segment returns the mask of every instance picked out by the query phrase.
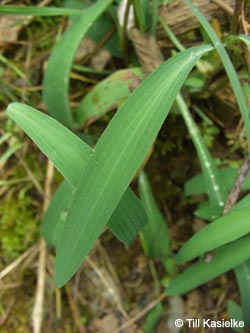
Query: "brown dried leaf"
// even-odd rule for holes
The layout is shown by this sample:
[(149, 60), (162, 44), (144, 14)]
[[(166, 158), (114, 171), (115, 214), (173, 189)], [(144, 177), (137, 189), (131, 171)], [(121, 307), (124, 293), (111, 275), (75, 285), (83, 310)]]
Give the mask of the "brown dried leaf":
[[(4, 47), (8, 43), (12, 43), (17, 41), (19, 31), (23, 28), (23, 24), (19, 24), (17, 23), (25, 18), (24, 16), (2, 15), (1, 15), (0, 18), (0, 48)], [(0, 51), (1, 53), (1, 48)]]

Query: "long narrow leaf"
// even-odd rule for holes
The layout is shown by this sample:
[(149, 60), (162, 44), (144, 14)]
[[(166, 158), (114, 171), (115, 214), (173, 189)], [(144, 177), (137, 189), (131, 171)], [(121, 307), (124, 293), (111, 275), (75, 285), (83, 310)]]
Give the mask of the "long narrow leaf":
[(74, 9), (66, 8), (46, 7), (26, 6), (5, 5), (0, 5), (0, 14), (7, 15), (14, 15), (41, 16), (54, 16), (67, 15), (71, 15), (80, 14), (82, 11)]
[(48, 244), (56, 248), (57, 245), (62, 234), (63, 229), (67, 214), (67, 210), (69, 209), (73, 195), (74, 189), (70, 186), (68, 182), (64, 180), (60, 185), (54, 194), (52, 198), (48, 208), (44, 216), (42, 224), (42, 234)]
[(228, 243), (245, 235), (250, 232), (250, 225), (249, 221), (250, 209), (250, 196), (248, 195), (236, 205), (234, 207), (229, 213), (219, 218), (212, 223), (203, 228), (198, 232), (190, 239), (186, 242), (178, 253), (176, 259), (180, 262), (190, 260), (211, 250)]
[(113, 0), (100, 0), (84, 12), (63, 35), (61, 39), (55, 47), (54, 46), (53, 52), (49, 60), (43, 83), (43, 96), (49, 113), (66, 126), (73, 128), (74, 126), (73, 119), (70, 111), (69, 96), (68, 97), (70, 71), (74, 56), (76, 52), (81, 40), (95, 20), (96, 20), (112, 1)]
[(244, 42), (247, 46), (249, 49), (250, 45), (250, 36), (248, 35), (239, 35), (239, 39)]
[[(108, 226), (114, 235), (127, 246), (132, 242), (145, 223), (146, 223), (147, 217), (139, 201), (132, 191), (127, 191), (121, 202), (123, 203), (119, 203), (111, 217), (108, 223)], [(65, 222), (69, 208), (73, 198), (74, 190), (66, 181), (63, 181), (61, 185), (59, 186), (52, 199), (46, 212), (42, 222), (42, 233), (48, 244), (56, 248), (61, 237), (65, 224)]]
[[(73, 188), (77, 187), (80, 178), (92, 154), (92, 150), (86, 144), (70, 131), (54, 119), (26, 105), (19, 103), (13, 103), (8, 106), (7, 112), (8, 116), (16, 122), (36, 143), (45, 155), (52, 161), (55, 166), (62, 174)], [(147, 216), (140, 202), (132, 191), (128, 189), (117, 206), (108, 224), (109, 227), (114, 234), (127, 245), (135, 238), (138, 232), (147, 221)], [(57, 211), (60, 207), (60, 201), (57, 205), (58, 200), (56, 200), (55, 207), (49, 208)], [(69, 199), (71, 194), (64, 193)], [(55, 223), (55, 233), (57, 228), (57, 223)], [(65, 191), (67, 191), (67, 187), (63, 185)], [(54, 226), (48, 226), (49, 229)]]
[[(241, 306), (240, 306), (235, 302), (233, 300), (229, 299), (227, 303), (227, 310), (230, 319), (234, 319), (238, 321), (242, 321), (243, 320), (242, 315), (242, 310)], [(244, 330), (244, 328), (235, 328), (233, 329), (237, 332), (238, 331), (240, 332)]]
[(246, 134), (248, 146), (248, 151), (250, 156), (250, 127), (249, 110), (246, 104), (245, 98), (237, 75), (233, 65), (222, 43), (217, 35), (203, 14), (199, 11), (197, 7), (192, 4), (191, 0), (185, 0), (186, 3), (191, 10), (197, 18), (209, 37), (220, 56), (222, 62), (226, 71), (236, 98), (246, 130)]
[(237, 266), (241, 264), (250, 258), (250, 236), (244, 238), (231, 243), (218, 249), (214, 255), (212, 261), (208, 263), (201, 261), (193, 265), (186, 270), (182, 273), (172, 280), (169, 286), (166, 290), (166, 293), (170, 295), (183, 294), (230, 270)]
[(177, 104), (183, 117), (191, 137), (197, 152), (201, 165), (203, 172), (204, 180), (209, 198), (210, 203), (212, 207), (218, 206), (223, 207), (227, 196), (227, 193), (224, 187), (220, 182), (220, 176), (214, 161), (209, 152), (207, 148), (196, 124), (193, 119), (187, 106), (181, 95), (179, 94), (176, 99)]
[(250, 327), (250, 319), (249, 315), (250, 309), (250, 262), (249, 260), (235, 268), (234, 272), (235, 272), (238, 284), (240, 288), (240, 292), (242, 305), (242, 314), (245, 327)]
[[(206, 188), (204, 180), (202, 174), (199, 174), (193, 177), (185, 183), (185, 195), (194, 195), (206, 193)], [(238, 169), (236, 168), (221, 168), (223, 169), (218, 169), (218, 172), (220, 176), (220, 181), (228, 191), (232, 188), (234, 181), (237, 175)], [(247, 175), (242, 186), (242, 190), (249, 190), (250, 188), (250, 175)]]
[(123, 105), (113, 118), (98, 142), (94, 153), (82, 177), (67, 217), (66, 224), (57, 252), (55, 267), (55, 276), (56, 284), (60, 287), (66, 283), (77, 270), (99, 236), (128, 185), (142, 162), (166, 117), (175, 98), (186, 78), (198, 59), (206, 52), (210, 51), (212, 46), (200, 46), (188, 50), (173, 57), (163, 64), (142, 83)]
[(152, 193), (146, 174), (142, 172), (139, 177), (139, 194), (145, 209), (149, 217), (148, 222), (143, 229), (141, 233), (143, 240), (143, 244), (148, 257), (151, 259), (159, 259), (166, 260), (170, 253), (170, 241), (168, 229), (166, 222), (161, 213), (157, 205)]

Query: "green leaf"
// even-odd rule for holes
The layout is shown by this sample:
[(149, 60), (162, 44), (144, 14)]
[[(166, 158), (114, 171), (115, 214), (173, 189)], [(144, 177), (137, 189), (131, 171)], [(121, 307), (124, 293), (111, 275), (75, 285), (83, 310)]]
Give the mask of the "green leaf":
[(206, 187), (206, 191), (208, 194), (211, 207), (223, 207), (227, 196), (227, 193), (224, 188), (220, 182), (220, 176), (214, 160), (211, 156), (207, 146), (206, 146), (197, 126), (193, 119), (191, 114), (185, 102), (180, 94), (179, 94), (176, 99), (177, 104), (183, 117), (197, 152), (201, 166), (203, 171), (204, 181)]
[[(202, 174), (198, 174), (186, 182), (184, 190), (185, 190), (185, 195), (194, 195), (206, 193), (206, 188), (204, 180)], [(221, 168), (223, 169), (218, 169), (218, 170), (220, 181), (228, 191), (232, 188), (234, 181), (236, 178), (238, 170), (237, 168)], [(244, 181), (242, 188), (242, 190), (249, 190), (250, 188), (250, 175), (247, 175)]]
[(18, 124), (37, 145), (41, 150), (52, 162), (58, 170), (74, 188), (76, 187), (83, 169), (87, 164), (92, 154), (92, 150), (83, 141), (54, 119), (25, 104), (15, 102), (10, 104), (7, 109), (7, 115)]
[[(113, 11), (116, 13), (117, 8), (114, 4), (108, 7), (107, 15), (101, 15), (93, 24), (88, 31), (87, 35), (98, 44), (102, 45), (102, 48), (110, 52), (113, 56), (120, 57), (122, 55), (119, 48), (119, 39), (118, 32), (114, 30), (114, 25), (112, 21), (113, 18), (110, 12)], [(80, 0), (79, 1), (73, 0), (64, 0), (64, 6), (70, 8), (78, 9), (79, 10), (83, 10), (90, 6), (91, 3), (84, 2)], [(77, 16), (72, 16), (70, 19), (74, 22)], [(107, 36), (110, 36), (108, 39), (107, 40)], [(111, 32), (111, 36), (110, 35)]]
[(242, 307), (242, 315), (245, 326), (243, 327), (250, 327), (250, 319), (249, 315), (250, 303), (250, 282), (249, 284), (250, 278), (250, 262), (249, 260), (237, 267), (234, 270), (240, 290), (241, 299)]
[(245, 35), (241, 34), (240, 36), (239, 34), (239, 39), (245, 43), (249, 48), (250, 46), (250, 36), (249, 35)]
[(145, 79), (142, 83), (123, 105), (112, 119), (104, 133), (99, 140), (95, 150), (85, 171), (82, 176), (67, 217), (65, 229), (58, 247), (55, 265), (55, 275), (56, 285), (60, 287), (69, 280), (79, 267), (99, 236), (128, 185), (141, 164), (165, 119), (176, 96), (187, 76), (199, 58), (206, 52), (211, 51), (211, 46), (202, 46), (192, 48), (171, 58)]
[(144, 76), (145, 76), (140, 68), (135, 68), (133, 69), (128, 69), (116, 71), (116, 72), (95, 86), (83, 99), (77, 109), (75, 115), (75, 119), (76, 123), (80, 126), (87, 122), (89, 124), (103, 115), (112, 109), (118, 107), (120, 103), (124, 101), (131, 93), (133, 89), (134, 82), (137, 86)]
[(206, 32), (220, 56), (222, 62), (231, 84), (238, 104), (244, 124), (246, 130), (246, 134), (248, 146), (248, 152), (250, 156), (250, 127), (249, 110), (246, 104), (246, 101), (241, 87), (240, 82), (235, 69), (221, 41), (212, 27), (205, 17), (191, 1), (192, 0), (185, 0), (185, 2), (190, 9), (194, 14)]
[[(26, 105), (19, 103), (13, 103), (8, 106), (7, 112), (8, 116), (16, 122), (32, 139), (38, 145), (41, 150), (52, 162), (55, 166), (62, 174), (73, 188), (77, 186), (80, 178), (92, 154), (92, 150), (81, 140), (69, 130), (52, 118)], [(140, 202), (133, 192), (128, 189), (117, 206), (108, 224), (109, 227), (114, 234), (127, 245), (135, 238), (138, 232), (147, 221), (147, 216)], [(51, 206), (56, 212), (61, 208), (60, 196), (64, 195), (70, 198), (70, 194), (67, 194), (67, 186), (63, 185), (64, 190), (61, 190), (64, 194), (57, 195), (57, 199)], [(57, 219), (55, 222), (55, 233), (57, 228)], [(47, 216), (46, 221), (49, 221)]]
[(72, 115), (71, 115), (68, 92), (69, 88), (69, 83), (70, 71), (74, 56), (83, 37), (93, 23), (113, 0), (100, 0), (88, 9), (83, 12), (83, 13), (71, 26), (63, 35), (61, 39), (54, 48), (48, 63), (48, 66), (45, 73), (43, 84), (43, 97), (48, 109), (49, 113), (63, 124), (73, 129), (74, 125)]
[(13, 15), (42, 16), (52, 16), (69, 15), (73, 15), (81, 13), (81, 11), (74, 9), (66, 8), (46, 7), (26, 6), (5, 5), (0, 5), (0, 14), (7, 15)]
[(250, 225), (249, 221), (250, 209), (250, 195), (248, 195), (233, 207), (233, 208), (230, 212), (214, 221), (210, 224), (203, 228), (198, 232), (190, 239), (186, 242), (176, 256), (176, 260), (179, 262), (183, 262), (194, 258), (211, 250), (237, 239), (250, 232)]
[[(132, 242), (145, 223), (146, 223), (147, 217), (139, 201), (132, 191), (127, 191), (125, 196), (123, 197), (122, 202), (118, 204), (108, 223), (108, 225), (113, 234), (127, 246)], [(59, 186), (52, 199), (46, 212), (42, 222), (42, 233), (48, 244), (56, 248), (61, 237), (65, 224), (66, 216), (73, 198), (74, 190), (66, 181), (63, 181), (61, 185)]]
[(236, 42), (234, 41), (238, 42), (239, 40), (245, 43), (248, 48), (250, 47), (250, 36), (241, 34), (242, 35), (236, 36), (229, 36), (226, 38), (226, 42)]
[[(238, 304), (231, 300), (230, 299), (227, 303), (227, 311), (231, 319), (234, 319), (238, 321), (242, 321), (243, 320), (242, 315), (242, 308)], [(235, 331), (242, 331), (245, 329), (241, 328), (234, 328)]]
[(250, 236), (243, 238), (217, 249), (210, 263), (207, 263), (203, 261), (200, 261), (187, 269), (171, 281), (169, 286), (166, 290), (167, 295), (183, 294), (195, 288), (220, 275), (228, 271), (241, 264), (250, 258)]
[(210, 201), (204, 201), (200, 203), (198, 207), (195, 211), (194, 214), (198, 217), (207, 221), (213, 221), (221, 215), (223, 208), (223, 207), (216, 205), (218, 206), (211, 206), (209, 202)]
[(149, 312), (146, 318), (145, 323), (143, 327), (145, 333), (157, 333), (157, 325), (163, 314), (163, 307), (161, 303), (159, 303)]
[(142, 240), (145, 251), (147, 255), (150, 259), (160, 259), (165, 260), (170, 254), (170, 241), (169, 234), (165, 219), (163, 217), (157, 205), (152, 193), (146, 174), (142, 172), (139, 177), (139, 191), (140, 197), (148, 216), (148, 222), (145, 226), (142, 231)]
[(52, 198), (49, 205), (47, 210), (43, 218), (42, 225), (42, 234), (48, 244), (54, 247), (56, 247), (61, 236), (69, 207), (72, 199), (74, 190), (67, 181), (63, 181), (57, 189)]

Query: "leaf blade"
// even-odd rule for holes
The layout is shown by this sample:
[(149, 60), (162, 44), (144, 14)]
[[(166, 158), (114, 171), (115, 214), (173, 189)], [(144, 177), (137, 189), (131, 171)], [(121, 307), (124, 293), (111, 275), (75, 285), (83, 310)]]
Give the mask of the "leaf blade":
[[(59, 288), (68, 281), (76, 271), (100, 234), (125, 189), (138, 169), (169, 111), (176, 96), (184, 81), (198, 59), (206, 52), (212, 50), (210, 46), (194, 47), (175, 56), (162, 65), (145, 80), (129, 98), (113, 118), (96, 146), (96, 149), (82, 177), (72, 205), (70, 209), (61, 241), (58, 248), (55, 266), (55, 278), (56, 284)], [(156, 114), (151, 111), (157, 109)], [(86, 240), (85, 234), (89, 234)], [(81, 224), (83, 218), (85, 223)]]
[(73, 118), (71, 114), (68, 94), (69, 86), (70, 71), (74, 56), (76, 52), (81, 40), (88, 30), (92, 23), (96, 20), (112, 1), (113, 0), (103, 0), (98, 2), (83, 12), (83, 13), (63, 35), (61, 39), (54, 48), (48, 63), (43, 82), (43, 97), (48, 109), (49, 114), (50, 114), (66, 126), (70, 128), (74, 128)]
[(5, 5), (0, 5), (0, 14), (7, 15), (25, 15), (30, 16), (28, 15), (37, 16), (52, 16), (71, 15), (80, 14), (83, 12), (82, 11), (75, 9), (67, 8), (47, 7), (26, 6)]
[[(92, 154), (92, 149), (69, 130), (54, 119), (40, 112), (33, 108), (21, 103), (11, 103), (7, 109), (8, 116), (16, 122), (36, 143), (44, 154), (50, 159), (55, 166), (62, 174), (73, 188), (77, 187), (79, 179), (87, 164)], [(138, 232), (147, 221), (147, 215), (142, 205), (134, 193), (128, 189), (118, 204), (108, 223), (108, 226), (118, 239), (127, 245), (136, 237)], [(54, 209), (60, 216), (58, 209), (65, 209), (61, 206), (60, 197), (58, 194), (58, 198), (50, 209)], [(66, 196), (70, 201), (70, 197), (66, 188), (61, 196)], [(54, 232), (57, 232), (57, 223), (60, 223), (60, 219), (56, 219)], [(59, 228), (59, 230), (63, 229), (64, 225)], [(48, 230), (52, 231), (49, 225)], [(48, 223), (48, 217), (45, 223)]]
[(207, 263), (203, 261), (196, 263), (184, 271), (171, 281), (169, 286), (166, 290), (167, 295), (176, 295), (183, 294), (195, 288), (220, 275), (228, 271), (241, 264), (250, 258), (250, 236), (248, 236), (243, 238), (222, 247), (218, 249), (215, 253), (211, 262)]
[(141, 172), (138, 180), (139, 184), (139, 194), (145, 209), (149, 217), (148, 222), (143, 229), (141, 233), (142, 234), (143, 242), (147, 255), (151, 259), (159, 259), (166, 260), (170, 254), (170, 240), (168, 228), (166, 222), (161, 213), (157, 205), (152, 193), (149, 182), (145, 173)]
[(179, 262), (190, 260), (211, 250), (242, 237), (250, 231), (249, 219), (250, 209), (250, 197), (249, 195), (243, 199), (227, 214), (219, 218), (212, 223), (203, 228), (198, 232), (190, 239), (186, 242), (176, 256), (176, 260)]

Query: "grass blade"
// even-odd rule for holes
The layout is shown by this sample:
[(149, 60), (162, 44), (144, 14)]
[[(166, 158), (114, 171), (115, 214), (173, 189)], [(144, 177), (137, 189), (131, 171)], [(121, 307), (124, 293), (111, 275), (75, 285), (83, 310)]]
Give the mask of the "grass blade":
[[(185, 195), (189, 196), (190, 195), (194, 195), (206, 193), (206, 188), (204, 180), (202, 174), (198, 174), (189, 180), (185, 183)], [(237, 175), (238, 169), (236, 168), (223, 168), (218, 170), (220, 182), (223, 182), (224, 187), (229, 191), (232, 187), (235, 179)], [(249, 190), (250, 188), (250, 175), (247, 175), (244, 181), (242, 188), (242, 190)]]
[(83, 13), (71, 26), (63, 35), (61, 39), (54, 48), (47, 67), (43, 83), (43, 97), (47, 106), (49, 113), (64, 125), (70, 128), (74, 128), (73, 118), (71, 114), (68, 94), (70, 71), (74, 56), (76, 52), (81, 40), (95, 20), (96, 20), (112, 1), (113, 0), (101, 0), (83, 12)]
[[(231, 300), (230, 299), (227, 303), (227, 310), (230, 319), (234, 319), (238, 321), (242, 321), (243, 320), (242, 315), (242, 310), (241, 306), (240, 306), (235, 302)], [(233, 329), (237, 332), (238, 331), (240, 332), (244, 330), (244, 328), (235, 328)]]
[(224, 206), (227, 195), (227, 193), (223, 185), (220, 181), (220, 176), (215, 163), (208, 150), (205, 144), (197, 126), (193, 119), (187, 106), (181, 95), (179, 94), (176, 99), (176, 102), (184, 119), (186, 125), (194, 145), (196, 149), (203, 172), (204, 180), (210, 203), (212, 207), (220, 206), (221, 208)]
[(250, 258), (250, 236), (243, 238), (224, 246), (218, 249), (214, 255), (212, 260), (209, 264), (203, 261), (200, 261), (187, 269), (171, 281), (169, 286), (166, 290), (167, 295), (183, 294), (195, 288), (220, 275), (228, 271), (241, 264)]
[(245, 327), (249, 327), (250, 325), (249, 308), (250, 310), (250, 282), (249, 284), (250, 278), (250, 262), (249, 260), (234, 269), (234, 273), (235, 272), (240, 291), (242, 306), (242, 314)]
[(248, 146), (248, 152), (250, 156), (250, 127), (249, 110), (246, 104), (245, 98), (238, 78), (233, 65), (224, 47), (219, 38), (203, 14), (199, 11), (197, 7), (192, 4), (191, 0), (185, 0), (186, 4), (191, 10), (197, 18), (209, 37), (220, 56), (222, 62), (226, 71), (236, 98), (246, 130), (246, 134)]
[(210, 51), (212, 46), (201, 46), (192, 48), (171, 58), (145, 79), (142, 83), (123, 105), (113, 118), (98, 142), (94, 153), (81, 179), (66, 221), (66, 225), (58, 248), (55, 266), (55, 276), (56, 284), (59, 288), (66, 283), (77, 270), (99, 236), (117, 204), (142, 162), (167, 115), (177, 94), (197, 60), (206, 52)]
[(233, 208), (229, 213), (219, 218), (212, 223), (203, 228), (198, 232), (189, 240), (186, 242), (178, 253), (176, 257), (176, 261), (183, 262), (192, 259), (209, 251), (239, 238), (250, 232), (249, 216), (250, 214), (250, 197), (249, 195), (236, 204)]
[[(8, 116), (16, 122), (36, 143), (44, 154), (52, 161), (55, 166), (62, 174), (73, 188), (77, 187), (80, 177), (86, 166), (92, 154), (92, 149), (69, 130), (52, 118), (26, 105), (19, 103), (13, 103), (8, 106), (7, 112)], [(118, 204), (111, 218), (108, 223), (109, 227), (114, 234), (127, 245), (135, 238), (139, 230), (143, 227), (147, 220), (147, 216), (140, 202), (134, 193), (129, 188)], [(64, 195), (70, 198), (70, 194), (64, 193)], [(58, 210), (56, 202), (54, 209)], [(55, 229), (58, 227), (55, 224)]]
[(139, 177), (139, 194), (145, 209), (149, 217), (148, 222), (143, 229), (141, 233), (144, 247), (147, 255), (150, 259), (159, 259), (166, 260), (170, 253), (170, 241), (169, 234), (165, 219), (163, 217), (157, 205), (152, 193), (146, 174), (142, 172)]
[(74, 15), (82, 13), (83, 12), (75, 9), (66, 8), (46, 7), (26, 6), (5, 5), (0, 5), (0, 14), (3, 15), (14, 15), (41, 16), (51, 16), (70, 15)]
[(246, 35), (239, 35), (239, 39), (244, 42), (247, 46), (249, 49), (250, 45), (250, 36)]

